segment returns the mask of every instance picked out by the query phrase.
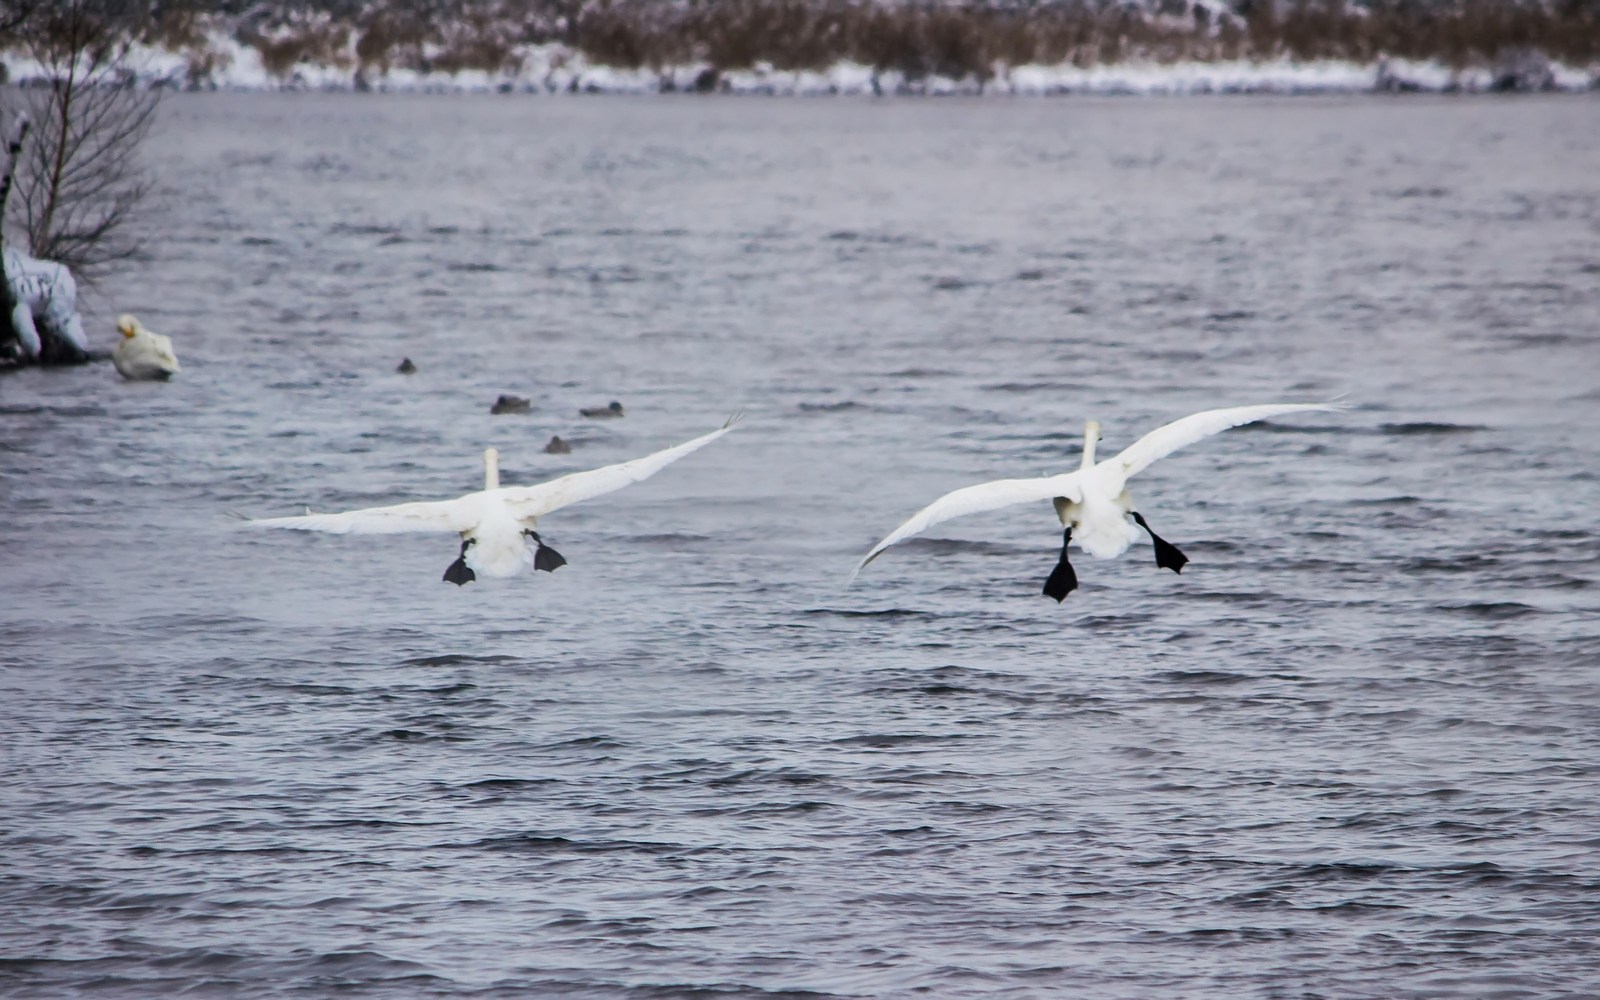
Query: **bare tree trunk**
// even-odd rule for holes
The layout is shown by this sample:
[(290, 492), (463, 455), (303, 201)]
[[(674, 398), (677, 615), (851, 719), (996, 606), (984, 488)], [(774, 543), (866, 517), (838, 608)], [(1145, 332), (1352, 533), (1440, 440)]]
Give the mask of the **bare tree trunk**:
[(6, 336), (0, 337), (0, 342), (18, 339), (18, 334), (13, 325), (13, 316), (16, 305), (6, 271), (3, 222), (16, 170), (16, 165), (31, 124), (26, 113), (20, 113), (17, 119), (12, 137), (7, 146), (4, 173), (0, 180), (0, 307), (4, 310), (0, 328)]

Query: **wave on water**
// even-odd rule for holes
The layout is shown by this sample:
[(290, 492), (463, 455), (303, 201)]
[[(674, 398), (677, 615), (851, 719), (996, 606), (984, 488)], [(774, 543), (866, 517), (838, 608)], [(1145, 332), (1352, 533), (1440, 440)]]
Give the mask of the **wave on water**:
[[(1600, 579), (1598, 402), (1588, 354), (1550, 339), (1484, 359), (1485, 318), (1514, 318), (1529, 335), (1581, 327), (1600, 299), (1573, 276), (1593, 256), (1594, 213), (1509, 216), (1513, 196), (1595, 198), (1593, 99), (1217, 101), (1003, 108), (981, 99), (887, 108), (864, 101), (284, 98), (221, 94), (177, 99), (152, 150), (171, 199), (153, 264), (105, 292), (192, 343), (192, 379), (126, 386), (105, 366), (0, 377), (0, 536), (8, 616), (0, 616), (0, 699), (8, 723), (0, 891), (0, 995), (19, 996), (704, 997), (1184, 997), (1582, 995), (1593, 983)], [(730, 400), (751, 406), (750, 425), (715, 454), (541, 526), (591, 553), (557, 574), (456, 588), (439, 580), (451, 541), (239, 533), (224, 512), (342, 509), (477, 488), (479, 449), (501, 446), (527, 481), (636, 456), (721, 423)], [(1233, 430), (1159, 466), (1137, 492), (1195, 564), (1173, 575), (1141, 540), (1117, 562), (1082, 561), (1080, 587), (1061, 605), (1039, 594), (1063, 537), (1046, 504), (947, 523), (846, 578), (872, 543), (945, 489), (1076, 465), (1085, 416), (1108, 420), (1109, 450), (1206, 403), (1326, 398), (1349, 385), (1366, 398), (1350, 409)], [(1046, 281), (930, 295), (927, 275), (1005, 276), (1037, 266)], [(1563, 283), (1585, 297), (1496, 298), (1509, 280)], [(491, 417), (487, 403), (513, 389), (541, 408), (520, 422)], [(310, 175), (290, 163), (331, 149), (360, 169)], [(626, 420), (580, 424), (578, 405), (628, 400)], [(222, 159), (295, 147), (259, 176)], [(1246, 310), (1263, 336), (1197, 332)], [(1399, 204), (1386, 193), (1440, 183), (1459, 191)], [(1374, 272), (1374, 240), (1414, 268)], [(747, 265), (742, 233), (771, 247), (767, 264)], [(560, 460), (538, 450), (558, 429), (575, 450)], [(410, 240), (377, 264), (368, 256), (390, 235)], [(472, 260), (505, 262), (506, 272), (445, 269)]]
[(881, 412), (885, 413), (898, 412), (895, 408), (847, 400), (835, 402), (817, 402), (803, 401), (798, 404), (797, 409), (804, 413), (834, 413), (850, 411), (860, 411)]
[(1380, 425), (1378, 429), (1379, 433), (1398, 436), (1422, 435), (1420, 436), (1478, 432), (1490, 429), (1482, 425), (1463, 425), (1444, 422), (1418, 421), (1420, 422), (1388, 423)]
[(931, 619), (941, 617), (938, 613), (919, 609), (891, 608), (876, 610), (817, 608), (805, 610), (802, 615), (836, 617), (847, 619), (856, 618), (916, 619), (921, 618)]
[(568, 855), (613, 855), (618, 854), (673, 855), (691, 856), (699, 853), (716, 852), (716, 848), (691, 847), (675, 843), (618, 839), (573, 839), (558, 835), (546, 835), (528, 832), (487, 837), (466, 842), (436, 844), (434, 850), (463, 850), (514, 853)]
[(1543, 613), (1540, 609), (1522, 602), (1508, 601), (1445, 603), (1438, 606), (1441, 611), (1457, 613), (1473, 618), (1497, 622), (1514, 620)]
[(103, 407), (96, 405), (7, 404), (0, 406), (0, 416), (21, 416), (42, 415), (54, 418), (95, 418), (105, 416), (106, 412)]

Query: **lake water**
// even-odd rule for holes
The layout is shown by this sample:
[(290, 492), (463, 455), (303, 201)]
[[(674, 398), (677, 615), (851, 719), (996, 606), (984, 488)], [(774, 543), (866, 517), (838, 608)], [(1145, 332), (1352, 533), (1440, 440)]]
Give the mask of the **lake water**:
[[(86, 322), (103, 347), (121, 311), (172, 337), (185, 369), (171, 384), (124, 384), (107, 363), (0, 377), (0, 766), (0, 992), (8, 996), (819, 997), (1541, 997), (1594, 994), (1600, 965), (1600, 103), (1591, 98), (898, 100), (173, 95), (148, 151), (159, 190), (149, 257), (91, 295)], [(1132, 484), (1145, 516), (1193, 559), (1181, 577), (1155, 567), (1142, 543), (1116, 562), (1075, 558), (1082, 585), (1062, 606), (1039, 595), (1061, 537), (1044, 504), (954, 521), (888, 553), (845, 590), (849, 570), (873, 542), (946, 489), (1075, 467), (1085, 419), (1102, 420), (1110, 451), (1166, 420), (1207, 407), (1346, 395), (1353, 408), (1230, 431), (1162, 462)], [(233, 519), (448, 497), (479, 487), (483, 447), (500, 448), (506, 482), (527, 482), (634, 457), (712, 430), (739, 408), (743, 426), (646, 483), (548, 517), (539, 528), (571, 563), (556, 574), (451, 587), (438, 579), (458, 547), (451, 536), (325, 536), (249, 531)], [(533, 413), (491, 417), (499, 393), (530, 397)], [(615, 399), (626, 418), (585, 422), (576, 410)], [(570, 456), (541, 453), (552, 433), (574, 442)]]

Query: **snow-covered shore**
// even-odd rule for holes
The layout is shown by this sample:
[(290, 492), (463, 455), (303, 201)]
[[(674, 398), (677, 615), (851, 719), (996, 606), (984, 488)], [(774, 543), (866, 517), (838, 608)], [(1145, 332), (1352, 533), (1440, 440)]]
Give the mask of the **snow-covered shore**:
[[(464, 69), (448, 72), (362, 65), (353, 52), (334, 63), (302, 61), (269, 69), (259, 48), (218, 32), (199, 50), (176, 51), (135, 44), (125, 63), (134, 85), (208, 91), (342, 91), (566, 94), (570, 93), (633, 94), (692, 92), (790, 96), (855, 95), (1172, 95), (1244, 93), (1305, 94), (1392, 92), (1600, 91), (1600, 65), (1568, 66), (1529, 52), (1494, 66), (1455, 69), (1438, 62), (1384, 58), (1367, 64), (1343, 60), (1128, 61), (1094, 66), (993, 64), (986, 78), (906, 74), (841, 60), (825, 70), (780, 71), (768, 65), (720, 70), (706, 63), (632, 69), (593, 63), (581, 51), (559, 44), (515, 46), (499, 70)], [(20, 52), (0, 52), (8, 82), (24, 86), (46, 84), (49, 78), (43, 67)]]

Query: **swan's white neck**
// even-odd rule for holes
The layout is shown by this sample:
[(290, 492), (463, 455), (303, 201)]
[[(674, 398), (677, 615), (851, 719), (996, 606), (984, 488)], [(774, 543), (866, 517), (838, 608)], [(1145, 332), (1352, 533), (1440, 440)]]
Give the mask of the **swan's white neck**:
[(1101, 434), (1100, 424), (1095, 421), (1088, 421), (1085, 428), (1083, 453), (1081, 469), (1087, 470), (1095, 464), (1096, 446)]
[(491, 447), (486, 449), (484, 453), (485, 475), (485, 490), (494, 490), (499, 488), (498, 450)]

